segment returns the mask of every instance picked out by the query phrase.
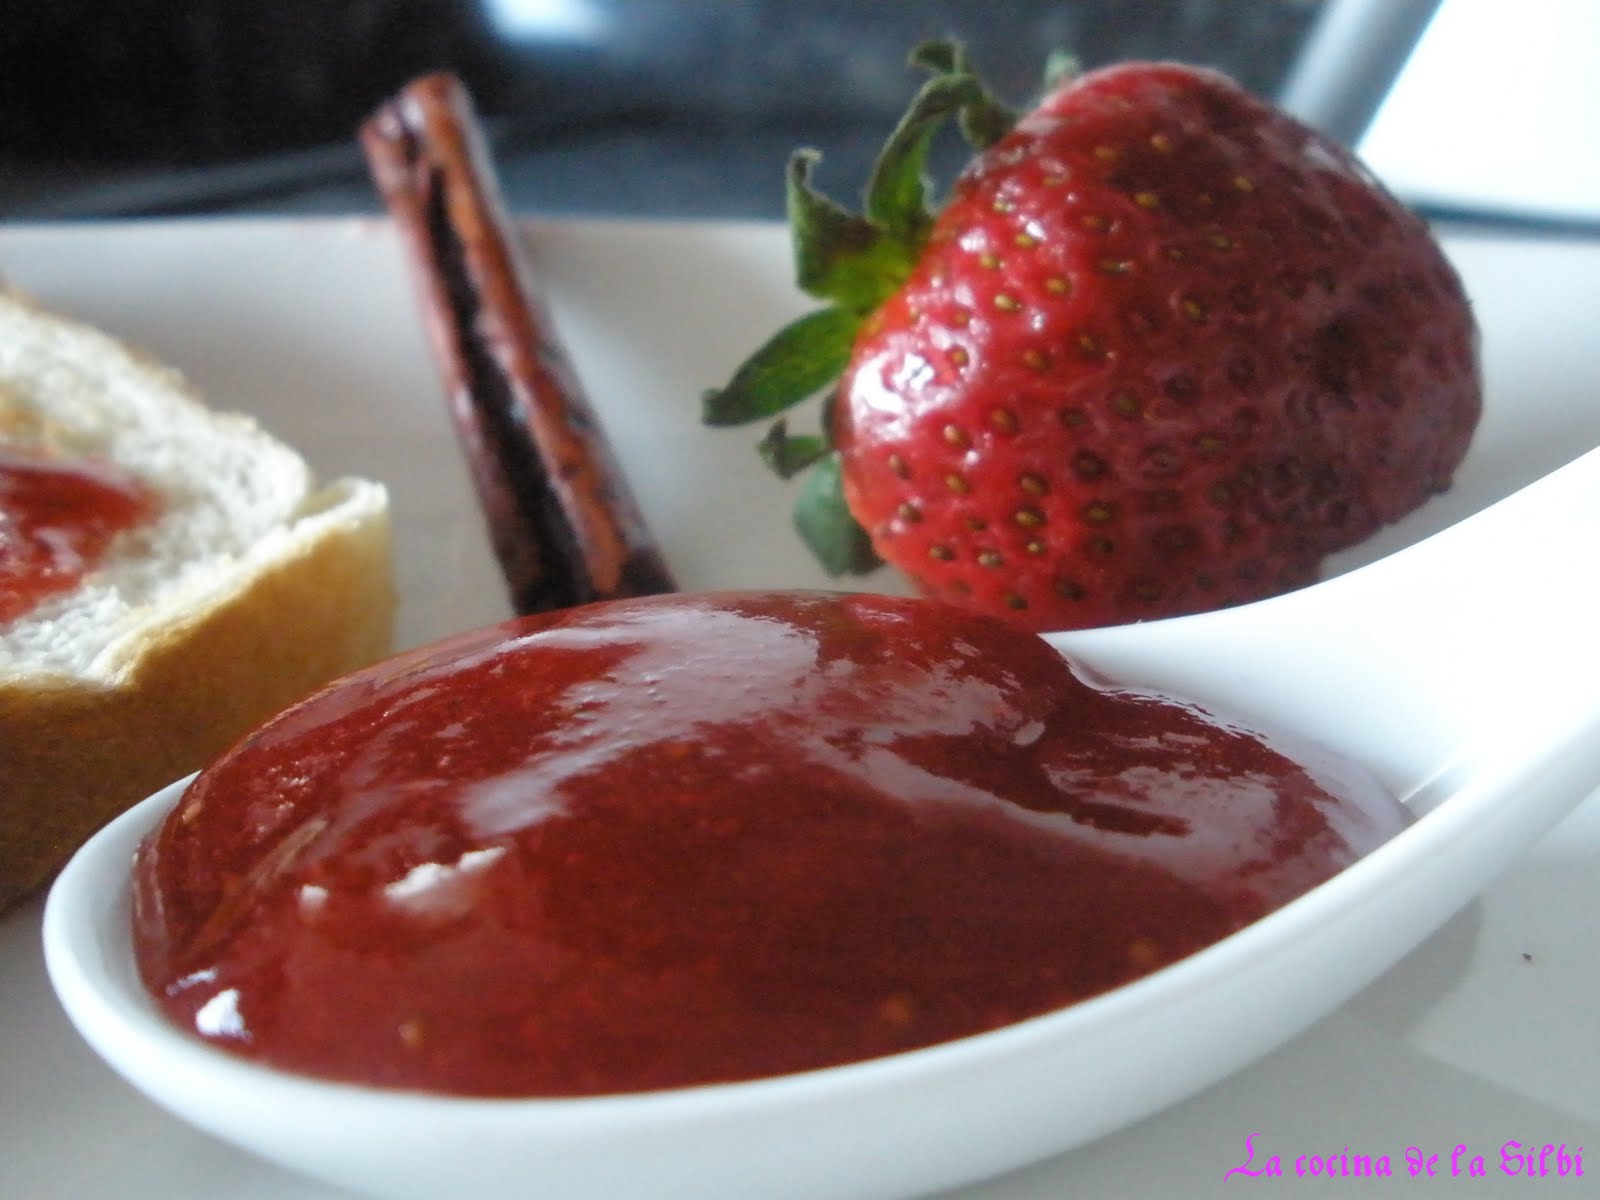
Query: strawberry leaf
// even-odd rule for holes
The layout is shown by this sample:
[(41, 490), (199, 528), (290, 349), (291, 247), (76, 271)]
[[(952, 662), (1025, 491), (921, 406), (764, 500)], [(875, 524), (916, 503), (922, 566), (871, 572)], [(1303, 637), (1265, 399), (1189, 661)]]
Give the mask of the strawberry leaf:
[(915, 45), (907, 58), (911, 65), (923, 68), (935, 74), (971, 74), (963, 43), (948, 39), (935, 39)]
[(725, 388), (708, 390), (702, 397), (702, 418), (706, 425), (729, 426), (773, 416), (808, 398), (833, 382), (843, 371), (861, 317), (836, 307), (815, 310), (782, 328), (741, 365)]
[(802, 149), (790, 157), (786, 185), (786, 206), (792, 236), (796, 283), (805, 292), (861, 315), (873, 310), (899, 286), (909, 269), (910, 257), (905, 249), (876, 224), (843, 208), (810, 184), (811, 171), (821, 156), (815, 151)]
[(786, 421), (779, 418), (757, 446), (758, 453), (771, 470), (781, 478), (790, 479), (829, 454), (829, 444), (823, 436), (815, 434), (795, 435), (788, 434)]
[[(811, 148), (792, 154), (786, 173), (786, 196), (797, 286), (828, 305), (790, 322), (740, 365), (727, 386), (703, 393), (702, 420), (712, 426), (736, 425), (777, 416), (798, 403), (830, 388), (845, 370), (861, 323), (904, 284), (921, 254), (934, 221), (927, 166), (932, 143), (946, 122), (955, 117), (971, 144), (986, 147), (1010, 130), (1015, 116), (995, 99), (969, 69), (963, 48), (957, 42), (937, 42), (918, 48), (910, 61), (932, 73), (884, 145), (866, 187), (863, 215), (849, 211), (812, 185), (812, 173), (821, 156)], [(882, 564), (867, 534), (850, 512), (841, 490), (841, 461), (827, 434), (792, 435), (780, 417), (756, 446), (767, 466), (785, 480), (809, 470), (793, 510), (796, 529), (829, 574), (864, 574)], [(831, 423), (831, 393), (825, 397), (821, 425), (826, 432)]]
[[(959, 110), (959, 125), (966, 141), (977, 150), (986, 149), (1008, 133), (1017, 121), (1016, 113), (975, 80), (976, 92)], [(928, 70), (936, 75), (975, 76), (962, 43), (949, 40), (924, 42), (913, 49), (909, 59), (911, 64)]]
[(842, 493), (840, 455), (835, 451), (823, 456), (807, 476), (794, 508), (794, 523), (801, 537), (829, 575), (866, 574), (882, 564), (866, 532), (850, 513)]
[(906, 247), (909, 258), (914, 258), (925, 240), (933, 219), (928, 198), (927, 159), (932, 139), (946, 120), (980, 97), (984, 91), (976, 78), (966, 74), (939, 74), (925, 84), (887, 140), (875, 164), (866, 191), (866, 216)]

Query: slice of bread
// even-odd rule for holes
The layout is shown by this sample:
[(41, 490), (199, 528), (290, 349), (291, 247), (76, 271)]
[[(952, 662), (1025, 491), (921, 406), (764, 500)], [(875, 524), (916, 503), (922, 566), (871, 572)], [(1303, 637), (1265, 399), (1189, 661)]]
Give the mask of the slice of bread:
[(243, 416), (208, 410), (177, 373), (81, 322), (46, 312), (19, 293), (0, 290), (0, 446), (72, 460), (109, 460), (154, 491), (159, 509), (151, 519), (116, 536), (100, 563), (71, 590), (51, 596), (0, 628), (0, 910), (42, 885), (89, 834), (130, 804), (208, 761), (246, 730), (323, 682), (380, 658), (390, 650), (394, 605), (387, 492), (376, 482), (345, 478), (320, 488), (302, 457)]

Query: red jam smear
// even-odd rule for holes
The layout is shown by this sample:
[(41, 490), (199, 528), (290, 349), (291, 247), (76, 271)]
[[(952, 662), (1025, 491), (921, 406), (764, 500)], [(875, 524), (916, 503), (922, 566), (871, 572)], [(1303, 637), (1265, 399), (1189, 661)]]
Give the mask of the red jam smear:
[(722, 593), (597, 604), (460, 636), (350, 677), (272, 720), (202, 774), (137, 856), (134, 939), (143, 980), (173, 1021), (228, 1050), (289, 1070), (354, 1082), (473, 1095), (576, 1096), (746, 1079), (864, 1059), (994, 1028), (1088, 998), (1212, 943), (1320, 882), (1403, 827), (1405, 811), (1365, 772), (1305, 746), (1283, 747), (1164, 697), (1090, 685), (1033, 635), (932, 601), (819, 593)]
[(80, 459), (63, 459), (13, 447), (0, 447), (0, 625), (18, 619), (52, 596), (72, 589), (100, 562), (114, 537), (153, 518), (159, 509), (154, 493), (133, 475), (109, 463)]

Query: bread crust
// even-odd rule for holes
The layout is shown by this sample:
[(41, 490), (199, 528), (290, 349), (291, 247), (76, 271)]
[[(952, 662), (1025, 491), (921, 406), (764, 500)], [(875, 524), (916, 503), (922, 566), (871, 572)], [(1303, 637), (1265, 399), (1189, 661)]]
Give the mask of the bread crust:
[(391, 538), (386, 504), (375, 503), (349, 518), (328, 521), (314, 535), (293, 540), (291, 552), (242, 575), (216, 602), (158, 626), (133, 651), (117, 685), (103, 686), (57, 677), (43, 682), (0, 682), (0, 911), (42, 886), (89, 835), (131, 804), (198, 768), (262, 720), (329, 680), (377, 660), (389, 652), (395, 601), (391, 579)]
[[(294, 449), (273, 438), (247, 417), (209, 409), (178, 371), (108, 333), (50, 311), (19, 292), (0, 287), (0, 314), (6, 317), (15, 378), (0, 399), (0, 442), (63, 442), (62, 453), (101, 453), (121, 462), (114, 437), (138, 427), (145, 446), (165, 444), (170, 422), (176, 455), (213, 431), (234, 446), (232, 464), (249, 454), (250, 467), (275, 483), (262, 532), (216, 552), (214, 563), (173, 587), (144, 587), (127, 594), (108, 625), (78, 612), (66, 637), (87, 636), (81, 670), (19, 652), (0, 656), (0, 912), (39, 888), (94, 831), (133, 803), (204, 765), (250, 728), (321, 684), (380, 659), (390, 651), (395, 603), (388, 498), (382, 484), (345, 478), (314, 492), (310, 468)], [(263, 498), (229, 491), (226, 499), (254, 508)], [(199, 489), (208, 511), (224, 498)], [(39, 628), (61, 616), (23, 617)], [(55, 387), (32, 388), (35, 372)], [(70, 391), (64, 412), (52, 407)], [(175, 574), (190, 563), (171, 561)]]

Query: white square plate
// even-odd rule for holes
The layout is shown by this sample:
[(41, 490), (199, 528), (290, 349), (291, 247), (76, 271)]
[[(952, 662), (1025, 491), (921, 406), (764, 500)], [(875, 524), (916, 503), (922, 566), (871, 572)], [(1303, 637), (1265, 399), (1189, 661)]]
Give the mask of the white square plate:
[[(1219, 1196), (1244, 1184), (1229, 1169), (1277, 1155), (1287, 1175), (1266, 1185), (1278, 1192), (1327, 1187), (1296, 1179), (1295, 1161), (1390, 1157), (1395, 1179), (1350, 1181), (1366, 1195), (1414, 1190), (1413, 1170), (1445, 1177), (1481, 1156), (1487, 1177), (1463, 1179), (1464, 1196), (1526, 1195), (1526, 1180), (1504, 1174), (1506, 1146), (1596, 1146), (1591, 1174), (1600, 1167), (1600, 1025), (1591, 1015), (1600, 985), (1600, 950), (1590, 915), (1600, 907), (1600, 800), (1592, 799), (1479, 901), (1341, 1012), (1247, 1071), (1160, 1116), (1060, 1159), (961, 1193), (972, 1200), (1042, 1200), (1067, 1194)], [(385, 221), (222, 221), (0, 228), (0, 275), (53, 306), (98, 324), (183, 369), (216, 406), (247, 410), (305, 451), (322, 474), (364, 473), (391, 485), (397, 524), (400, 646), (503, 617), (508, 610), (441, 399), (403, 259)], [(697, 423), (700, 390), (722, 381), (744, 352), (805, 303), (791, 288), (785, 235), (771, 225), (561, 223), (529, 226), (533, 270), (663, 548), (684, 587), (827, 584), (787, 530), (788, 491), (769, 477), (749, 448), (761, 430), (705, 431)], [(214, 1143), (141, 1100), (81, 1044), (56, 1007), (43, 973), (36, 902), (0, 919), (0, 1161), (6, 1194), (38, 1200), (112, 1196), (129, 1200), (322, 1200), (335, 1194)], [(1476, 444), (1452, 492), (1334, 565), (1347, 568), (1444, 526), (1600, 444), (1600, 342), (1591, 331), (1600, 303), (1600, 245), (1461, 235), (1446, 240), (1474, 298), (1484, 332), (1489, 407)]]

